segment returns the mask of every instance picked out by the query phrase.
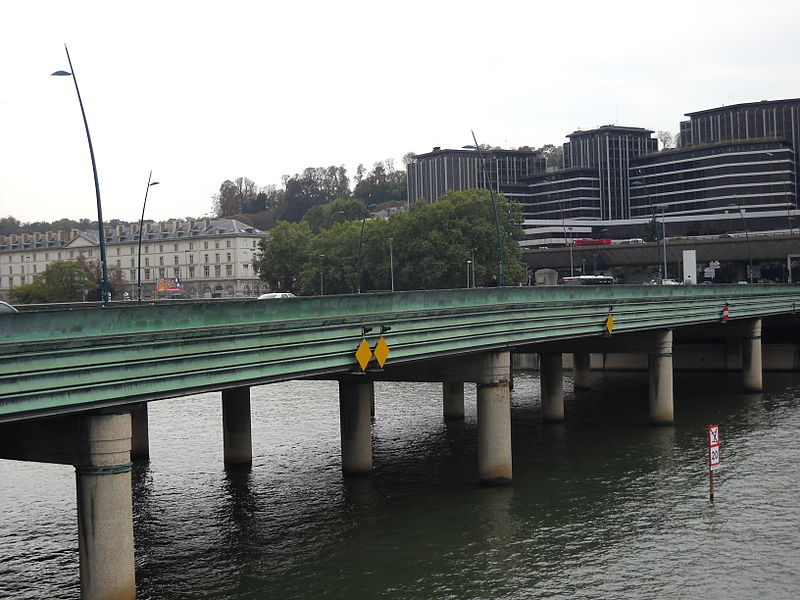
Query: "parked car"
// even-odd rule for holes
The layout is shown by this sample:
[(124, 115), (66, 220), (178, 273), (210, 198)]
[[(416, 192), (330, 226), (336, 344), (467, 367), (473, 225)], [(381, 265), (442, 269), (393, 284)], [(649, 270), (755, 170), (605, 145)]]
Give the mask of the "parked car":
[(0, 301), (0, 313), (15, 313), (19, 312), (18, 310), (11, 305), (3, 301)]
[(679, 285), (681, 284), (677, 281), (673, 279), (662, 279), (661, 281), (661, 285)]
[(258, 300), (276, 299), (287, 298), (292, 298), (296, 297), (295, 294), (287, 292), (275, 292), (271, 293), (266, 293), (259, 296)]

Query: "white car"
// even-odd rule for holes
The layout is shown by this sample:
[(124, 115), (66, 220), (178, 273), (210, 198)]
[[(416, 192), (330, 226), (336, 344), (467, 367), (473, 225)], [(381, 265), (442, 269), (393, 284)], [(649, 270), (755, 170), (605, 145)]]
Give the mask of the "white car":
[(276, 292), (272, 293), (266, 293), (259, 296), (258, 300), (276, 299), (287, 298), (292, 298), (296, 297), (295, 294), (287, 292)]
[(661, 281), (661, 285), (680, 285), (680, 283), (673, 279), (662, 279)]

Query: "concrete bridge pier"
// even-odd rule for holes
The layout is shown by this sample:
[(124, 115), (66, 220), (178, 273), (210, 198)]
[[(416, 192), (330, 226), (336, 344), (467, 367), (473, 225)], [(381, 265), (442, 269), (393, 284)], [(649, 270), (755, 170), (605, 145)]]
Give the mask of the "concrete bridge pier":
[(83, 600), (135, 599), (135, 576), (130, 452), (131, 446), (131, 419), (129, 414), (98, 414), (82, 416), (79, 422), (80, 431), (78, 442), (82, 451), (75, 466), (78, 516), (81, 596)]
[(587, 352), (575, 352), (573, 355), (573, 373), (574, 389), (591, 389), (591, 377), (590, 372), (591, 362), (591, 355)]
[(341, 447), (342, 459), (342, 470), (345, 475), (367, 473), (372, 470), (372, 448), (371, 407), (374, 396), (374, 385), (372, 381), (359, 382), (345, 381), (339, 381), (340, 420)]
[(762, 351), (762, 343), (761, 339), (762, 325), (761, 319), (754, 319), (748, 321), (744, 324), (746, 329), (742, 338), (742, 362), (743, 386), (746, 391), (753, 392), (759, 392), (763, 390)]
[(512, 482), (511, 424), (509, 383), (511, 358), (508, 352), (482, 354), (478, 360), (477, 379), (478, 460), (479, 480), (483, 485), (506, 485)]
[(0, 458), (58, 464), (69, 464), (75, 467), (81, 599), (86, 600), (135, 599), (135, 578), (131, 470), (131, 416), (129, 412), (116, 413), (102, 411), (11, 423), (0, 425)]
[(453, 420), (463, 420), (465, 416), (464, 401), (464, 382), (446, 381), (443, 384), (443, 415), (444, 419)]
[(252, 465), (251, 417), (250, 406), (250, 387), (239, 387), (222, 390), (223, 445), (224, 449), (224, 462), (226, 467), (248, 467)]
[(544, 422), (562, 422), (564, 417), (563, 370), (561, 353), (541, 353), (540, 358), (540, 375), (542, 418)]
[(148, 409), (148, 404), (145, 401), (131, 410), (131, 428), (132, 432), (131, 443), (131, 460), (136, 461), (149, 461), (150, 457), (149, 450), (149, 432)]
[(653, 332), (652, 348), (648, 354), (649, 378), (649, 411), (651, 423), (658, 425), (674, 425), (673, 382), (673, 361), (672, 350), (673, 334), (671, 330)]

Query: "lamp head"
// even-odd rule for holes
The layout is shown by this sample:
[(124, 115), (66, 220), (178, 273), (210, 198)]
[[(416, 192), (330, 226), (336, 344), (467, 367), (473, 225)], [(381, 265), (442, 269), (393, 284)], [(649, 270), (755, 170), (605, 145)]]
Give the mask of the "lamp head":
[(66, 71), (60, 70), (58, 71), (54, 72), (50, 75), (53, 76), (72, 76), (72, 73)]

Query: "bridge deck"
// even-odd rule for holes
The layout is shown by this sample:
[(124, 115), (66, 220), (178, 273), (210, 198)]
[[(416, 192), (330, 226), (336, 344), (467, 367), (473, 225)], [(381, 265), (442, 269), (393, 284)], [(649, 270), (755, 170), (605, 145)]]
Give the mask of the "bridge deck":
[(286, 300), (151, 304), (122, 303), (105, 309), (65, 309), (0, 315), (0, 422), (176, 396), (225, 388), (322, 375), (341, 375), (359, 370), (354, 354), (366, 328), (368, 341), (373, 348), (382, 331), (391, 351), (386, 368), (415, 361), (549, 341), (606, 335), (606, 320), (610, 312), (614, 320), (613, 334), (720, 322), (724, 306), (728, 306), (731, 320), (795, 313), (800, 303), (800, 287), (788, 285), (719, 285), (711, 286), (648, 286), (487, 288), (300, 298)]

